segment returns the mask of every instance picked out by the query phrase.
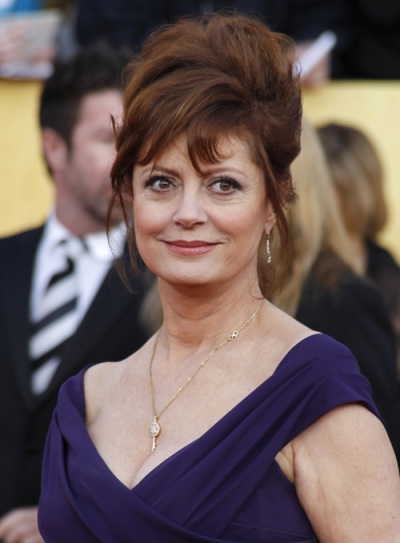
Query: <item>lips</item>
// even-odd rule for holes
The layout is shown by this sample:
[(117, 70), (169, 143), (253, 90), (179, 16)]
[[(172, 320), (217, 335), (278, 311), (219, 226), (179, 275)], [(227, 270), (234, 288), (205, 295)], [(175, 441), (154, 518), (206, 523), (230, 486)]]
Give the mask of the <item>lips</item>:
[(166, 243), (178, 246), (185, 247), (198, 247), (208, 245), (214, 245), (214, 243), (206, 242), (208, 241), (198, 240), (187, 241), (183, 240), (176, 240), (167, 242)]
[(186, 255), (198, 255), (206, 253), (212, 251), (219, 243), (212, 243), (202, 240), (193, 240), (189, 241), (185, 240), (174, 240), (172, 241), (167, 241), (165, 242), (169, 249), (173, 252), (177, 254)]

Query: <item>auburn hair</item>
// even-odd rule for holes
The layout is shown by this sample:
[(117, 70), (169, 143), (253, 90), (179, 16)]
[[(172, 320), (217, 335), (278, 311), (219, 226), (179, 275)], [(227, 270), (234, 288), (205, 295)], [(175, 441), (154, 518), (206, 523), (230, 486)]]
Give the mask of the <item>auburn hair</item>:
[[(222, 158), (218, 151), (218, 143), (221, 138), (236, 137), (247, 144), (254, 161), (264, 172), (267, 196), (275, 212), (281, 248), (287, 246), (288, 230), (284, 207), (295, 198), (289, 166), (299, 152), (302, 110), (299, 78), (293, 71), (294, 45), (290, 38), (271, 31), (259, 20), (235, 13), (226, 14), (214, 13), (203, 18), (185, 18), (157, 30), (145, 42), (140, 55), (125, 70), (124, 112), (122, 125), (117, 134), (116, 157), (111, 173), (114, 197), (124, 206), (131, 202), (134, 196), (132, 186), (133, 172), (136, 164), (144, 165), (154, 161), (183, 134), (186, 138), (188, 155), (197, 171), (205, 164), (218, 162)], [(259, 265), (260, 284), (265, 295), (270, 279), (263, 280)], [(131, 227), (131, 244), (134, 248), (134, 233)]]

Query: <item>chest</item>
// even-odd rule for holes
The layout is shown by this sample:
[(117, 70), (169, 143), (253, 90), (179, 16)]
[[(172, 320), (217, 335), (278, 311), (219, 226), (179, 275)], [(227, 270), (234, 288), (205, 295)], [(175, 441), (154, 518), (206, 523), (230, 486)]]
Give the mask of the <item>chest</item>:
[(265, 380), (265, 371), (261, 371), (255, 366), (246, 367), (242, 364), (237, 366), (237, 371), (226, 372), (223, 365), (198, 375), (171, 401), (178, 388), (175, 383), (159, 383), (154, 388), (155, 405), (160, 431), (155, 440), (157, 449), (153, 452), (153, 438), (150, 432), (150, 427), (154, 419), (149, 377), (146, 373), (137, 376), (123, 387), (108, 394), (99, 415), (88, 427), (89, 434), (99, 453), (111, 471), (126, 486), (131, 488), (156, 467), (174, 454), (202, 436), (229, 412), (248, 396), (253, 390)]

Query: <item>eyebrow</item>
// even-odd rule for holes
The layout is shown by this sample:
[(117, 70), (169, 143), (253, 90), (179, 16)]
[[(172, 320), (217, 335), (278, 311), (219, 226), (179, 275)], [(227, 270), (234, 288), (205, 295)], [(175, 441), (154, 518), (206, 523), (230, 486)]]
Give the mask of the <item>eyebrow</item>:
[(145, 166), (142, 172), (143, 174), (147, 174), (149, 172), (155, 172), (160, 171), (167, 174), (177, 177), (179, 175), (177, 171), (173, 169), (165, 167), (161, 165), (157, 164), (151, 164), (153, 165)]
[[(201, 169), (200, 173), (205, 176), (212, 174), (225, 171), (227, 170), (239, 174), (244, 177), (247, 177), (245, 173), (241, 170), (237, 168), (230, 166), (223, 166), (217, 163), (218, 164), (208, 166), (207, 169)], [(179, 172), (175, 169), (164, 166), (161, 164), (154, 164), (144, 168), (142, 173), (155, 172), (159, 171), (175, 177), (179, 177)]]

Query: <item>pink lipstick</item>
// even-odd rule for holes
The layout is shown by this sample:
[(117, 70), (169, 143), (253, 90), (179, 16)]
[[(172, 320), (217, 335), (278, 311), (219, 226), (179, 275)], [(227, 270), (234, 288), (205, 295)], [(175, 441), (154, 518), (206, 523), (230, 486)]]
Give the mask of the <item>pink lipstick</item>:
[(176, 254), (190, 256), (201, 255), (209, 252), (215, 248), (217, 244), (215, 243), (211, 243), (201, 240), (186, 241), (184, 240), (173, 240), (175, 241), (165, 242), (169, 249)]

